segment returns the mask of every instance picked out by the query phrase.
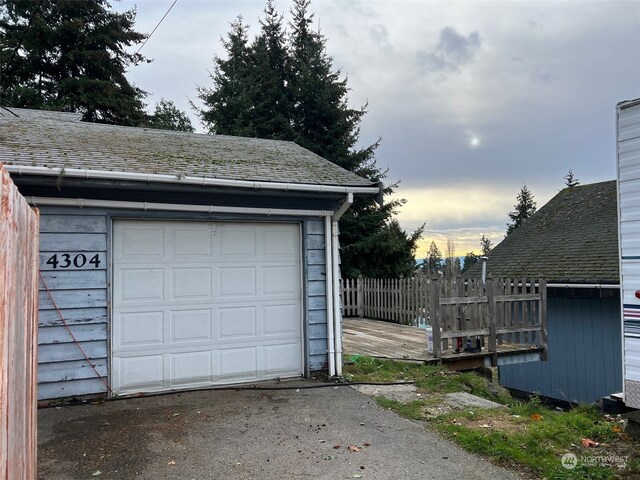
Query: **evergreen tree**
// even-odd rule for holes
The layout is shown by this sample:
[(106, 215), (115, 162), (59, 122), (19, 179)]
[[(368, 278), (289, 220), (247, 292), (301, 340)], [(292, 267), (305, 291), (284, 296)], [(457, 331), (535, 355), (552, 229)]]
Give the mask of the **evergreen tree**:
[(111, 11), (107, 0), (82, 1), (78, 0), (36, 1), (4, 0), (0, 4), (0, 34), (2, 38), (0, 49), (0, 100), (3, 105), (29, 108), (58, 110), (82, 113), (84, 121), (137, 125), (144, 120), (143, 100), (147, 93), (127, 82), (125, 75), (127, 67), (146, 60), (141, 54), (127, 53), (126, 48), (145, 39), (145, 35), (134, 30), (135, 10), (119, 13)]
[(150, 115), (146, 123), (146, 126), (156, 129), (171, 130), (187, 132), (194, 132), (194, 129), (189, 118), (185, 112), (178, 109), (172, 101), (168, 101), (163, 98), (156, 104), (154, 114)]
[(198, 95), (205, 105), (204, 108), (196, 108), (204, 125), (208, 128), (209, 133), (255, 137), (254, 107), (252, 103), (254, 86), (251, 71), (251, 54), (247, 36), (248, 26), (243, 23), (242, 17), (238, 16), (235, 21), (231, 23), (231, 29), (226, 40), (221, 40), (228, 58), (214, 56), (214, 71), (210, 76), (213, 81), (213, 88), (197, 87)]
[(464, 257), (462, 269), (462, 273), (463, 273), (476, 263), (479, 261), (480, 257), (479, 255), (473, 252), (467, 252)]
[[(368, 255), (348, 256), (343, 253), (341, 257), (343, 270), (348, 259), (349, 263), (349, 274), (346, 275), (342, 272), (345, 277), (356, 277), (361, 275), (373, 278), (386, 278), (411, 277), (415, 271), (415, 252), (417, 248), (417, 243), (422, 234), (422, 227), (409, 235), (404, 232), (395, 218), (383, 226), (382, 230), (369, 240), (366, 246)], [(351, 248), (346, 250), (350, 252)]]
[(260, 138), (269, 138), (287, 140), (294, 140), (294, 134), (290, 120), (293, 106), (292, 95), (289, 86), (291, 79), (290, 59), (287, 49), (283, 19), (276, 11), (272, 0), (268, 0), (265, 10), (265, 19), (260, 21), (261, 31), (253, 43), (251, 49), (253, 67), (250, 74), (254, 77), (254, 83), (258, 88), (254, 88), (252, 103), (255, 108), (255, 135)]
[[(313, 28), (313, 15), (309, 11), (310, 0), (295, 0), (291, 11), (290, 34), (285, 31), (282, 18), (276, 11), (271, 1), (267, 2), (260, 33), (250, 45), (246, 28), (239, 17), (225, 41), (226, 58), (214, 58), (213, 88), (198, 88), (199, 97), (205, 104), (198, 111), (203, 122), (211, 133), (292, 140), (326, 159), (377, 183), (382, 181), (386, 173), (376, 167), (374, 153), (380, 141), (361, 149), (357, 149), (360, 122), (366, 111), (349, 107), (347, 81), (338, 70), (333, 69), (332, 58), (326, 54), (326, 38)], [(343, 276), (377, 276), (380, 269), (374, 266), (375, 261), (386, 262), (391, 270), (397, 269), (396, 277), (406, 270), (391, 247), (388, 259), (378, 246), (388, 244), (390, 238), (395, 238), (411, 252), (412, 235), (404, 234), (400, 238), (398, 228), (390, 223), (394, 213), (405, 200), (391, 200), (378, 208), (372, 198), (356, 197), (352, 206), (340, 221), (340, 238)], [(384, 194), (391, 194), (396, 185), (385, 187)]]
[(427, 258), (425, 258), (423, 265), (423, 269), (427, 274), (431, 275), (438, 274), (442, 273), (443, 267), (442, 263), (443, 263), (442, 255), (438, 247), (434, 241), (432, 241), (428, 250), (427, 254)]
[(580, 184), (580, 183), (576, 177), (571, 169), (569, 169), (568, 173), (564, 176), (565, 181), (565, 185), (570, 188), (574, 187)]
[[(493, 246), (492, 242), (483, 234), (481, 237), (480, 241), (482, 256), (487, 256), (492, 248)], [(534, 210), (535, 208), (535, 203), (534, 205)]]
[(526, 185), (523, 186), (517, 196), (517, 202), (514, 206), (515, 210), (508, 214), (512, 222), (507, 224), (507, 229), (506, 236), (510, 234), (528, 218), (532, 216), (536, 211), (536, 204), (533, 195)]

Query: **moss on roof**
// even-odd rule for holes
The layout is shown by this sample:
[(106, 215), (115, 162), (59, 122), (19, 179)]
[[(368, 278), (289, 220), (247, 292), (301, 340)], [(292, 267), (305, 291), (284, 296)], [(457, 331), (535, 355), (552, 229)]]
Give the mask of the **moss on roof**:
[[(495, 277), (541, 277), (555, 283), (590, 283), (619, 284), (617, 222), (617, 193), (615, 180), (563, 189), (536, 213), (510, 235), (492, 249), (488, 256), (488, 272)], [(481, 267), (478, 263), (464, 274), (471, 277), (481, 275)]]
[(346, 186), (372, 186), (371, 182), (330, 162), (292, 142), (239, 137), (190, 133), (79, 122), (74, 114), (36, 110), (12, 109), (19, 117), (7, 114), (0, 116), (0, 162), (11, 165), (62, 167), (93, 170), (174, 175), (178, 178), (186, 176), (240, 180)]

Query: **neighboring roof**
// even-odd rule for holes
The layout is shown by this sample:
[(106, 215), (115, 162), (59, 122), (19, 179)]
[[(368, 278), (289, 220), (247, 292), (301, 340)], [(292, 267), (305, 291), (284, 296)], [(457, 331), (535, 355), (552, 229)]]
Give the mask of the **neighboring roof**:
[(177, 179), (185, 177), (194, 177), (269, 182), (281, 182), (332, 186), (371, 187), (373, 183), (326, 160), (293, 142), (215, 135), (190, 133), (79, 122), (76, 114), (11, 108), (18, 117), (0, 109), (0, 161), (6, 165), (30, 166), (150, 174), (175, 175)]
[[(576, 283), (619, 284), (618, 244), (617, 231), (617, 193), (615, 180), (563, 189), (536, 213), (490, 251), (487, 270), (494, 277), (533, 277), (544, 278), (550, 283)], [(479, 276), (481, 272), (480, 261), (464, 274), (470, 276)]]

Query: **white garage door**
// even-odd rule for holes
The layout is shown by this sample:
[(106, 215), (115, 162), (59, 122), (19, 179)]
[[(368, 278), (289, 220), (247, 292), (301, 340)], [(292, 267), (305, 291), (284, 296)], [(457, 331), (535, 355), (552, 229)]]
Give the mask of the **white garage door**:
[(153, 392), (302, 375), (301, 255), (299, 226), (287, 224), (261, 224), (135, 221), (115, 221), (113, 231), (113, 315), (112, 338), (112, 381), (114, 393)]

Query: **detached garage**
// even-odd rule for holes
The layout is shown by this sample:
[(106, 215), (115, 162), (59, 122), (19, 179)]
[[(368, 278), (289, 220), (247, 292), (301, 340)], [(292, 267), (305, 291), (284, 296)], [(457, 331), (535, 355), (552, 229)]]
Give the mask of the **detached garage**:
[(338, 267), (337, 221), (357, 195), (378, 195), (381, 188), (290, 142), (207, 135), (83, 123), (73, 114), (14, 109), (0, 117), (0, 158), (24, 197), (40, 209), (39, 399), (47, 399), (89, 394), (129, 395), (307, 375), (318, 370), (341, 373), (341, 318), (337, 293)]

